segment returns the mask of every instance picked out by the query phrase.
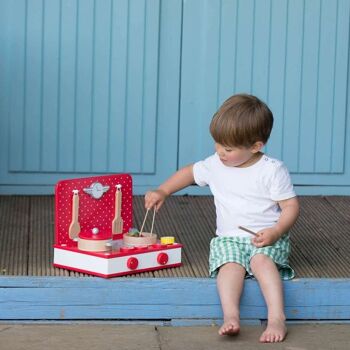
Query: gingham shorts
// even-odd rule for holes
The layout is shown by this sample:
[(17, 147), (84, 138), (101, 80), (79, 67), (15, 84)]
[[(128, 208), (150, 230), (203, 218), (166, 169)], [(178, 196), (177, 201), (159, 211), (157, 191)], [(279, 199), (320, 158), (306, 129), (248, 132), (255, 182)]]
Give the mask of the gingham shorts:
[(255, 247), (251, 242), (251, 237), (216, 237), (212, 239), (210, 245), (209, 268), (210, 277), (216, 277), (221, 266), (229, 262), (234, 262), (243, 266), (247, 272), (246, 277), (252, 277), (253, 275), (250, 266), (250, 261), (253, 256), (257, 254), (263, 254), (268, 256), (275, 262), (283, 280), (288, 280), (294, 278), (295, 274), (293, 269), (288, 265), (288, 258), (290, 251), (289, 235), (287, 233), (271, 246), (267, 246), (260, 248)]

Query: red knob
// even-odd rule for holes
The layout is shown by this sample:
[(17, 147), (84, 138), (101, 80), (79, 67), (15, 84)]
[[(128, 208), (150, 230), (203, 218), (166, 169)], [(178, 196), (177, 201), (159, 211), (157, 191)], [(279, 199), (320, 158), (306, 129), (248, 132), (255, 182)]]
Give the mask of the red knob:
[(134, 257), (130, 257), (127, 261), (127, 267), (132, 270), (135, 270), (138, 266), (138, 259)]
[(161, 254), (158, 254), (157, 260), (160, 265), (164, 265), (167, 264), (167, 263), (169, 259), (169, 258), (168, 254), (164, 253), (159, 253)]

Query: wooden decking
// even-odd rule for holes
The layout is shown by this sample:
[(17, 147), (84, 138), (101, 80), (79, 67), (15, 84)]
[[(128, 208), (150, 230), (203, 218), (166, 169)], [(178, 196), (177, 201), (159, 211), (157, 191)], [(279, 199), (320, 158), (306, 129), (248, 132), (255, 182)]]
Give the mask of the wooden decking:
[[(52, 267), (54, 235), (54, 198), (50, 196), (0, 196), (0, 271), (3, 276), (86, 276), (83, 274), (59, 269)], [(337, 197), (328, 196), (326, 197), (300, 197), (301, 207), (301, 216), (291, 233), (293, 248), (290, 261), (296, 272), (298, 277), (316, 277), (331, 278), (350, 277), (350, 197), (341, 196)], [(214, 236), (215, 228), (215, 213), (212, 197), (208, 196), (172, 196), (157, 215), (155, 229), (161, 235), (174, 235), (177, 241), (184, 244), (182, 267), (135, 275), (132, 277), (208, 277), (207, 265), (210, 239)], [(139, 228), (144, 214), (143, 197), (137, 195), (134, 199), (134, 226)]]

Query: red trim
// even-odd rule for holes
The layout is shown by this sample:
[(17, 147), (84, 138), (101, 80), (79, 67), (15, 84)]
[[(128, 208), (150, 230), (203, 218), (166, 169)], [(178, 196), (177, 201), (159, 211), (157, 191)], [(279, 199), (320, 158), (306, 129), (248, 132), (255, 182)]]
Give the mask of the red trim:
[(53, 266), (59, 268), (61, 268), (78, 272), (83, 273), (89, 274), (100, 277), (105, 278), (118, 277), (127, 275), (140, 273), (145, 272), (160, 270), (160, 269), (178, 267), (182, 265), (182, 263), (179, 263), (161, 266), (152, 268), (142, 269), (131, 271), (119, 272), (121, 273), (108, 274), (108, 275), (95, 272), (77, 268), (75, 268), (68, 266), (57, 264), (54, 263)]
[(149, 246), (147, 250), (143, 249), (137, 249), (137, 247), (129, 252), (117, 252), (113, 253), (107, 252), (92, 252), (79, 250), (78, 248), (74, 247), (63, 246), (55, 244), (53, 246), (54, 248), (59, 249), (71, 251), (76, 253), (94, 256), (102, 258), (107, 259), (118, 257), (134, 255), (166, 250), (182, 248), (183, 246), (182, 244), (176, 243), (175, 244), (169, 245), (163, 245), (159, 248), (155, 248), (154, 246)]

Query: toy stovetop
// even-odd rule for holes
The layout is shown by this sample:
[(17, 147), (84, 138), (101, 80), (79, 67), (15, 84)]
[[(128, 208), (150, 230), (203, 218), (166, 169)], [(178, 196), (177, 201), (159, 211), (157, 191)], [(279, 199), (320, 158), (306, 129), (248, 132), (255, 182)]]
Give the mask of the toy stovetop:
[[(170, 244), (162, 244), (158, 241), (154, 244), (138, 246), (126, 246), (122, 236), (132, 228), (132, 178), (127, 173), (101, 176), (64, 180), (57, 183), (55, 193), (55, 225), (54, 266), (97, 275), (104, 277), (116, 276), (177, 266), (181, 266), (181, 251), (182, 245), (178, 243)], [(120, 215), (122, 219), (122, 225), (113, 226), (121, 228), (121, 232), (112, 232), (112, 226), (119, 208)], [(72, 236), (71, 227), (75, 217), (79, 225), (76, 237)], [(104, 247), (107, 241), (110, 249), (100, 249), (89, 250), (91, 246)], [(121, 203), (117, 206), (117, 190), (121, 195)], [(78, 206), (75, 207), (74, 196), (78, 196)]]

